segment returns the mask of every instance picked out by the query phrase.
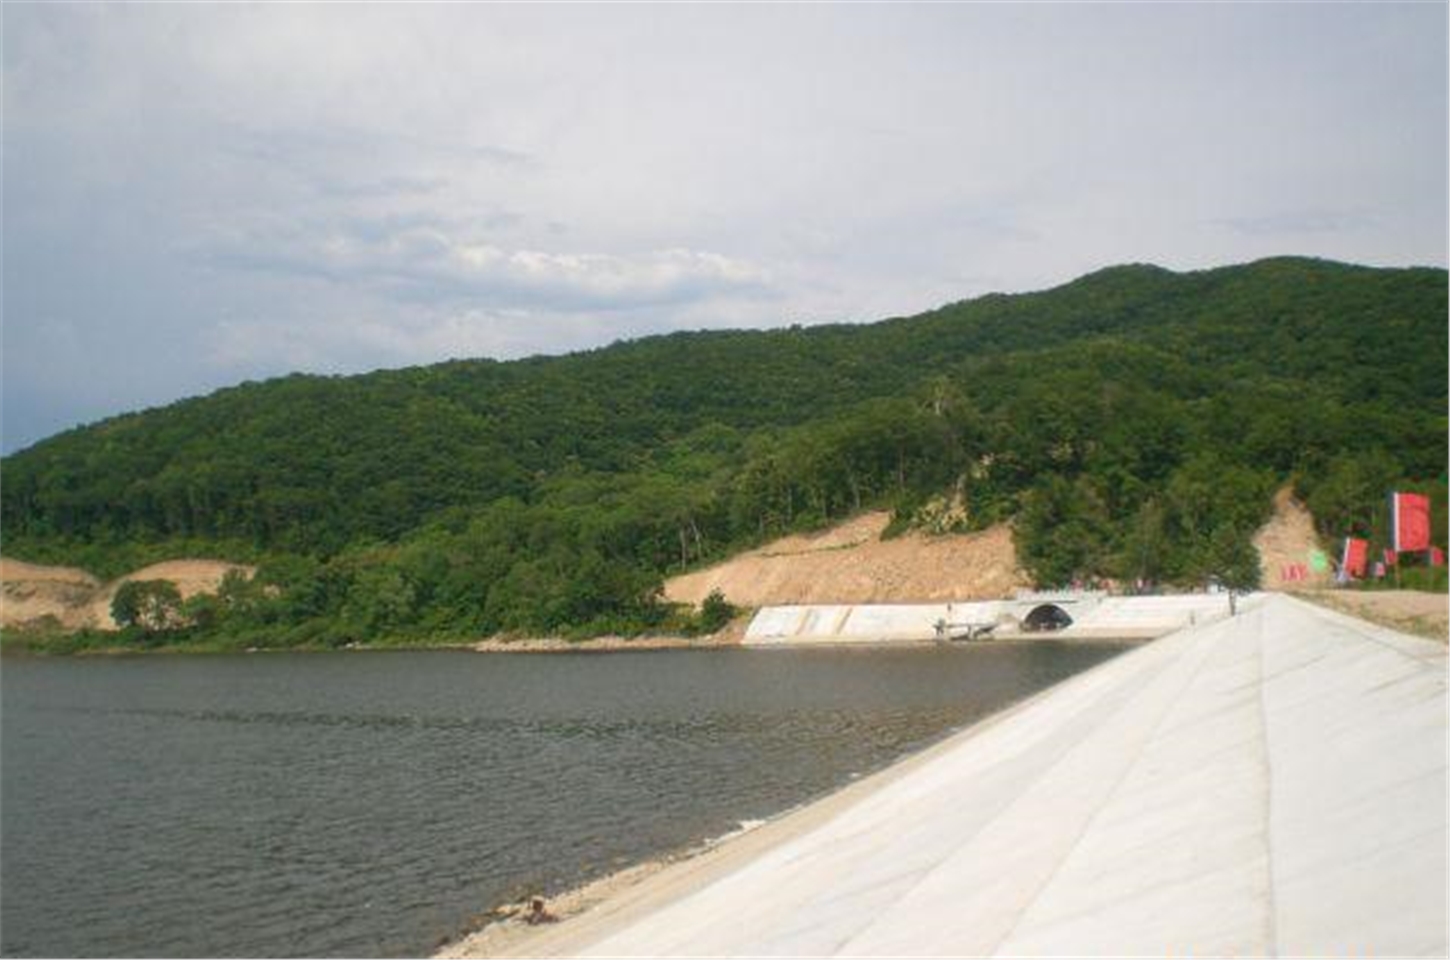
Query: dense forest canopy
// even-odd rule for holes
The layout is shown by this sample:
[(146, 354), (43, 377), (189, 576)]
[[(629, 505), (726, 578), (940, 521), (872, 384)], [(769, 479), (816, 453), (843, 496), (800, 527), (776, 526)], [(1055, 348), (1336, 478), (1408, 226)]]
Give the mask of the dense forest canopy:
[(0, 510), (7, 556), (83, 564), (106, 575), (166, 554), (199, 553), (261, 563), (255, 582), (234, 581), (189, 616), (201, 628), (280, 643), (534, 631), (631, 631), (660, 625), (673, 614), (657, 601), (662, 576), (778, 534), (818, 526), (867, 507), (890, 506), (905, 527), (931, 498), (957, 496), (970, 529), (1012, 518), (1023, 563), (1045, 585), (1098, 576), (1189, 583), (1232, 565), (1283, 483), (1294, 482), (1329, 535), (1382, 535), (1383, 495), (1394, 485), (1436, 495), (1436, 540), (1443, 545), (1447, 383), (1446, 271), (1381, 269), (1286, 257), (1186, 274), (1140, 265), (1109, 268), (1041, 293), (988, 296), (870, 325), (670, 334), (577, 354), (504, 363), (478, 359), (350, 377), (295, 376), (235, 388), (67, 432), (4, 459)]

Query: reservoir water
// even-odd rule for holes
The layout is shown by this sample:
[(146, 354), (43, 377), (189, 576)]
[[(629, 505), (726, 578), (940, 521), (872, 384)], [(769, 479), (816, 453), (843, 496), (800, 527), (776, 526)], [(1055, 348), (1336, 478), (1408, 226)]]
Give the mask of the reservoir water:
[(640, 861), (706, 840), (802, 803), (1113, 655), (1122, 645), (1040, 642), (943, 648), (683, 651), (493, 655), (443, 651), (7, 659), (0, 670), (0, 952), (7, 956), (425, 956), (487, 909), (535, 891), (555, 892)]

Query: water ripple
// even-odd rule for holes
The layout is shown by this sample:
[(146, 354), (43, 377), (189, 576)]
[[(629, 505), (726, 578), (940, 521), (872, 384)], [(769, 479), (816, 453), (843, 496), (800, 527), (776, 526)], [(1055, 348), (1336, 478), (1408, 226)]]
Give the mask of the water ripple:
[(441, 653), (15, 661), (3, 671), (0, 798), (0, 951), (9, 956), (368, 956), (424, 954), (487, 908), (537, 890), (552, 891), (779, 813), (1107, 656), (1115, 649), (1049, 646), (971, 650), (643, 653), (627, 657), (495, 657)]

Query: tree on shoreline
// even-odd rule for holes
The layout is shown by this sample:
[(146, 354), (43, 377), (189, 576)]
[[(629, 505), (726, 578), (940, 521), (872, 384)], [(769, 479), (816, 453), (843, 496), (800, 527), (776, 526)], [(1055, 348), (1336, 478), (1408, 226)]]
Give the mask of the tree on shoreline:
[(140, 581), (132, 580), (124, 583), (118, 588), (111, 605), (111, 616), (121, 628), (138, 628), (149, 634), (164, 632), (178, 628), (184, 624), (181, 595), (176, 585), (168, 580), (154, 580)]

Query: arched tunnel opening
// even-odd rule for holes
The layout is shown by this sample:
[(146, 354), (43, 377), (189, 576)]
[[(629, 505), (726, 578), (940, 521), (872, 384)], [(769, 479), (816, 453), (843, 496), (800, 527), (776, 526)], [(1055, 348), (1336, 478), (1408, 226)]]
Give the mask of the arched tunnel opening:
[(1065, 610), (1054, 604), (1042, 604), (1030, 611), (1023, 621), (1023, 629), (1032, 632), (1047, 632), (1060, 630), (1072, 624), (1073, 619)]

